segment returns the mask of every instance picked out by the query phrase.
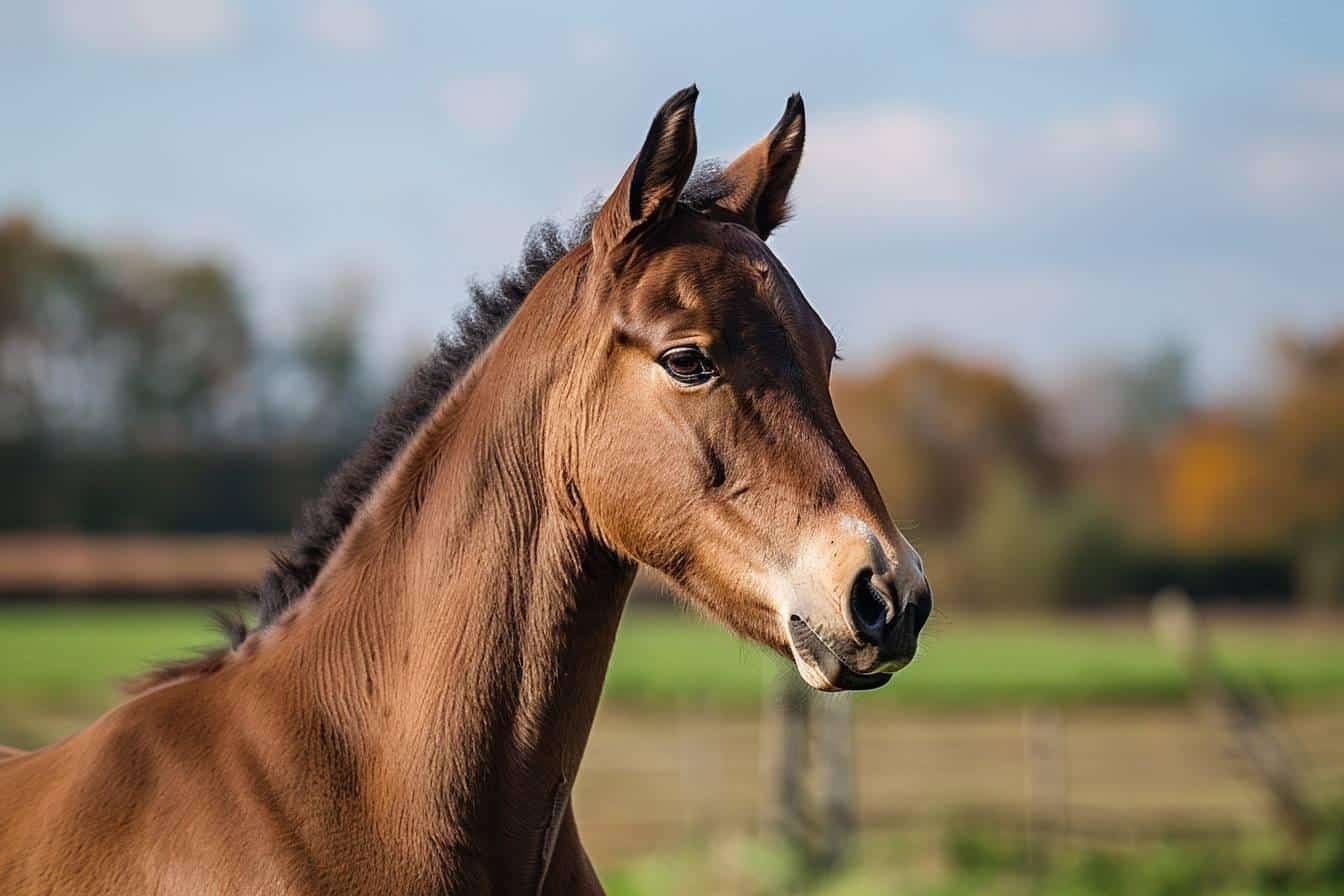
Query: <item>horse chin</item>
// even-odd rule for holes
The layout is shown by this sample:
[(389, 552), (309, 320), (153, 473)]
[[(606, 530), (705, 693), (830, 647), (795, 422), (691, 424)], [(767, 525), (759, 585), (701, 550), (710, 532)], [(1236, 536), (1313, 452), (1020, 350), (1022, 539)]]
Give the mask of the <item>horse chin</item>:
[(819, 691), (830, 692), (868, 690), (880, 687), (888, 682), (892, 676), (889, 672), (860, 673), (850, 669), (801, 616), (790, 617), (788, 626), (789, 642), (794, 661), (800, 675), (808, 685)]

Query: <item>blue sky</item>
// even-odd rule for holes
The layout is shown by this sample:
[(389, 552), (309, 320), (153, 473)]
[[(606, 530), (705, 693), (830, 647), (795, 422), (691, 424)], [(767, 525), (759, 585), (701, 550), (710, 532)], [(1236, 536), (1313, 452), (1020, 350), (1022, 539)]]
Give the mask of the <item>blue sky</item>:
[(1134, 356), (1172, 339), (1191, 346), (1200, 390), (1217, 395), (1255, 384), (1272, 327), (1344, 324), (1344, 4), (1336, 2), (1047, 0), (834, 4), (460, 4), (324, 0), (302, 3), (202, 0), (0, 0), (0, 210), (31, 209), (76, 236), (223, 253), (243, 272), (261, 325), (281, 336), (313, 311), (314, 297), (342, 276), (361, 274), (376, 287), (369, 342), (374, 360), (388, 370), (450, 321), (469, 275), (488, 275), (513, 260), (523, 232), (541, 215), (569, 216), (589, 194), (610, 188), (638, 146), (653, 110), (671, 92), (695, 80), (703, 90), (697, 115), (702, 156), (730, 157), (771, 127), (792, 90), (806, 98), (810, 139), (795, 193), (797, 216), (774, 244), (856, 365), (893, 344), (930, 343), (999, 360), (1042, 382), (1059, 382), (1098, 358)]

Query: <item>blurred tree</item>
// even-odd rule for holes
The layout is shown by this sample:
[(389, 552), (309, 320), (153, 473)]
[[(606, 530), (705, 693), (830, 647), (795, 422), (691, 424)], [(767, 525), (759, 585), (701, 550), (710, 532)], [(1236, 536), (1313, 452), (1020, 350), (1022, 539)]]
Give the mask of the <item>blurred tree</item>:
[(1344, 604), (1344, 327), (1316, 338), (1285, 335), (1276, 340), (1275, 353), (1279, 368), (1279, 395), (1271, 420), (1272, 444), (1265, 461), (1270, 478), (1271, 515), (1277, 520), (1284, 537), (1296, 545), (1298, 558), (1298, 588), (1303, 597), (1314, 602)]
[(137, 443), (180, 445), (200, 436), (218, 437), (221, 409), (239, 389), (253, 357), (253, 343), (239, 293), (230, 274), (212, 261), (173, 263), (138, 252), (108, 258), (108, 276), (115, 281), (125, 316), (118, 331), (106, 335), (111, 340), (127, 340), (132, 350), (129, 357), (117, 357), (122, 365), (118, 378), (131, 439)]
[(1123, 424), (1125, 429), (1157, 436), (1179, 422), (1189, 413), (1193, 403), (1190, 396), (1189, 371), (1189, 351), (1184, 345), (1168, 344), (1135, 364), (1121, 379), (1123, 386)]
[(964, 524), (994, 468), (1013, 467), (1029, 479), (1033, 488), (1050, 488), (1058, 481), (1059, 461), (1046, 445), (1041, 410), (1036, 400), (1016, 380), (999, 370), (928, 352), (918, 352), (899, 358), (866, 377), (837, 378), (833, 386), (837, 410), (856, 447), (867, 460), (895, 518), (927, 527), (938, 534), (956, 531)]
[(50, 392), (61, 389), (62, 374), (89, 350), (98, 317), (107, 304), (109, 289), (101, 280), (91, 257), (48, 239), (31, 219), (19, 216), (0, 221), (0, 433), (8, 440), (18, 441), (40, 437), (52, 413)]
[(970, 566), (970, 600), (981, 605), (1003, 607), (1039, 605), (1077, 606), (1101, 603), (1123, 595), (1130, 548), (1120, 526), (1104, 506), (1080, 492), (1044, 496), (1034, 489), (1028, 476), (1008, 467), (995, 470), (968, 524), (962, 542), (962, 562)]
[(1314, 339), (1297, 335), (1282, 335), (1276, 340), (1275, 353), (1279, 368), (1278, 392), (1271, 418), (1270, 452), (1265, 461), (1273, 474), (1274, 510), (1286, 535), (1300, 539), (1324, 532), (1344, 529), (1344, 328)]
[(252, 341), (236, 286), (225, 269), (210, 261), (174, 262), (142, 252), (99, 254), (56, 240), (29, 218), (13, 217), (0, 222), (0, 382), (3, 386), (3, 433), (7, 439), (44, 440), (69, 438), (150, 446), (182, 444), (194, 435), (212, 431), (219, 409), (252, 359)]
[(1109, 361), (1089, 364), (1051, 397), (1049, 404), (1049, 425), (1052, 441), (1069, 462), (1071, 478), (1122, 516), (1133, 530), (1151, 530), (1165, 523), (1160, 452), (1165, 441), (1186, 422), (1194, 406), (1189, 383), (1189, 351), (1183, 346), (1174, 342), (1138, 359), (1124, 362)]
[(1163, 503), (1168, 531), (1186, 544), (1232, 546), (1262, 545), (1275, 538), (1278, 523), (1266, 510), (1263, 460), (1266, 448), (1262, 434), (1250, 421), (1231, 413), (1210, 413), (1192, 420), (1179, 430), (1165, 447), (1163, 471)]
[(225, 266), (210, 259), (177, 259), (143, 249), (111, 252), (87, 248), (50, 233), (30, 216), (0, 218), (0, 463), (6, 500), (0, 503), (0, 529), (256, 531), (284, 528), (299, 501), (312, 496), (326, 472), (343, 456), (372, 411), (359, 360), (358, 339), (367, 283), (339, 279), (320, 309), (306, 315), (291, 344), (268, 348), (254, 337), (238, 282)]
[(1199, 543), (1254, 545), (1299, 543), (1344, 529), (1344, 331), (1313, 338), (1296, 335), (1279, 336), (1273, 350), (1279, 373), (1263, 409), (1226, 409), (1189, 418), (1171, 440), (1165, 453), (1165, 507), (1170, 531), (1183, 540)]
[(354, 424), (363, 424), (372, 413), (364, 384), (360, 347), (360, 337), (372, 291), (370, 281), (360, 273), (347, 272), (340, 275), (308, 303), (312, 311), (305, 315), (306, 325), (300, 330), (286, 353), (307, 383), (307, 410), (298, 414), (306, 433), (321, 432), (334, 436), (346, 431)]
[(1171, 343), (1133, 361), (1092, 363), (1069, 380), (1051, 400), (1051, 423), (1060, 441), (1072, 451), (1092, 452), (1117, 443), (1139, 444), (1151, 442), (1182, 422), (1193, 407), (1189, 378), (1190, 358), (1188, 348), (1178, 343)]

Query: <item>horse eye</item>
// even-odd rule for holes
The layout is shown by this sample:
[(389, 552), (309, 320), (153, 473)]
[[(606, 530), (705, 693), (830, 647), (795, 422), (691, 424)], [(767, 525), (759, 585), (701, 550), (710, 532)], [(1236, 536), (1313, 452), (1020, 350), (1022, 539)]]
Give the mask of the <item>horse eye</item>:
[(698, 349), (693, 347), (680, 347), (666, 351), (659, 360), (662, 366), (676, 381), (684, 385), (699, 385), (708, 381), (718, 374), (712, 361)]

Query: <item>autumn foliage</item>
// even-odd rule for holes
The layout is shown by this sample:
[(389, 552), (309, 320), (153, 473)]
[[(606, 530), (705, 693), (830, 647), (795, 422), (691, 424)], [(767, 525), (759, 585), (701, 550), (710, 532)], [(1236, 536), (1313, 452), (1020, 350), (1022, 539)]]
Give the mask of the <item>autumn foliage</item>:
[(896, 519), (911, 527), (916, 541), (944, 561), (946, 577), (969, 600), (982, 603), (1095, 603), (1174, 582), (1217, 596), (1270, 597), (1259, 592), (1303, 592), (1323, 600), (1344, 600), (1344, 333), (1343, 329), (1320, 336), (1280, 336), (1271, 347), (1273, 373), (1264, 392), (1238, 402), (1204, 405), (1188, 399), (1169, 355), (1158, 355), (1148, 371), (1113, 371), (1071, 397), (1037, 394), (1005, 370), (925, 350), (900, 357), (863, 375), (837, 379), (834, 388), (838, 410), (858, 449), (868, 460)]

